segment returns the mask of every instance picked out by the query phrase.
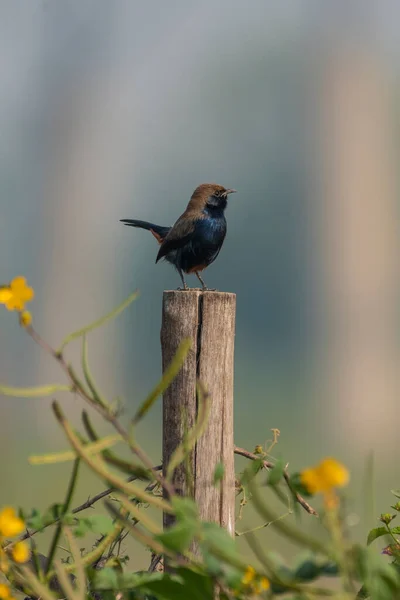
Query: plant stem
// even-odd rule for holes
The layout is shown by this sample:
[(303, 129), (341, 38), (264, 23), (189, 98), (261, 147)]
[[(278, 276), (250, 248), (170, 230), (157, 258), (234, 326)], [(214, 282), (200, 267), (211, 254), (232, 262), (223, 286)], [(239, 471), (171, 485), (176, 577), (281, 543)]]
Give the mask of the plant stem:
[(45, 572), (46, 576), (48, 574), (51, 568), (54, 558), (59, 540), (62, 532), (63, 522), (63, 518), (67, 513), (69, 509), (71, 504), (74, 491), (76, 486), (80, 463), (80, 458), (75, 459), (73, 468), (64, 504), (62, 511), (62, 514), (59, 521), (52, 540)]
[[(318, 516), (318, 512), (297, 492), (294, 490), (292, 488), (289, 474), (285, 468), (283, 475), (285, 481), (297, 502), (311, 515)], [(239, 455), (251, 460), (260, 460), (260, 456), (240, 447), (236, 446), (235, 445), (234, 450), (235, 454)], [(262, 465), (264, 469), (271, 469), (274, 467), (274, 463), (263, 459)]]

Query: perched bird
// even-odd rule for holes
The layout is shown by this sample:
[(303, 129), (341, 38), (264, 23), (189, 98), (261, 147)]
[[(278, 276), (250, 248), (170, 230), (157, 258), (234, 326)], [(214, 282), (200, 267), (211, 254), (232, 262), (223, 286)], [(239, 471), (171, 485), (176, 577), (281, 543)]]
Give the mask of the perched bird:
[(141, 220), (125, 219), (120, 220), (126, 225), (149, 230), (161, 245), (156, 259), (156, 263), (162, 258), (175, 266), (181, 278), (184, 290), (188, 289), (183, 273), (195, 273), (201, 283), (204, 291), (208, 289), (203, 280), (200, 273), (216, 259), (226, 236), (227, 226), (224, 212), (227, 206), (227, 196), (237, 190), (227, 189), (220, 185), (211, 183), (205, 183), (197, 187), (193, 193), (185, 211), (172, 227), (161, 226)]

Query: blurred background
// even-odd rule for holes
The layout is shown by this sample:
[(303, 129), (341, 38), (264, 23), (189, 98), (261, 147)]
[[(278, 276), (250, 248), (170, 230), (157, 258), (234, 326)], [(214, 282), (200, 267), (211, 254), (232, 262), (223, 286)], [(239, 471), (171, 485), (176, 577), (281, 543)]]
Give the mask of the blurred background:
[[(3, 0), (0, 4), (0, 279), (3, 283), (24, 274), (37, 293), (32, 306), (35, 328), (56, 347), (65, 335), (111, 309), (137, 287), (141, 297), (118, 320), (89, 337), (91, 367), (109, 397), (123, 396), (130, 415), (160, 376), (161, 364), (159, 339), (162, 291), (179, 286), (179, 278), (169, 265), (154, 264), (158, 246), (148, 233), (123, 227), (119, 218), (139, 218), (170, 226), (183, 211), (194, 187), (209, 180), (239, 190), (228, 203), (228, 236), (217, 262), (207, 271), (207, 285), (238, 294), (235, 376), (235, 443), (249, 449), (271, 438), (271, 428), (280, 428), (281, 435), (273, 456), (283, 455), (294, 471), (331, 454), (351, 468), (348, 505), (353, 536), (364, 541), (367, 529), (391, 503), (390, 489), (398, 487), (399, 362), (398, 309), (399, 278), (398, 143), (398, 82), (400, 70), (399, 5), (391, 0), (285, 0), (153, 1), (119, 0)], [(50, 411), (51, 398), (24, 400), (1, 397), (0, 438), (0, 502), (42, 508), (63, 498), (69, 466), (31, 467), (26, 460), (29, 455), (64, 449), (68, 446)], [(57, 366), (23, 333), (12, 313), (1, 311), (0, 381), (16, 386), (65, 381)], [(155, 464), (161, 457), (161, 405), (157, 406), (140, 431)], [(82, 405), (80, 399), (58, 395), (70, 417), (77, 422)], [(89, 477), (82, 482), (77, 501), (102, 489), (102, 484)], [(79, 359), (79, 347), (72, 347), (68, 358)], [(366, 465), (375, 464), (375, 478)]]

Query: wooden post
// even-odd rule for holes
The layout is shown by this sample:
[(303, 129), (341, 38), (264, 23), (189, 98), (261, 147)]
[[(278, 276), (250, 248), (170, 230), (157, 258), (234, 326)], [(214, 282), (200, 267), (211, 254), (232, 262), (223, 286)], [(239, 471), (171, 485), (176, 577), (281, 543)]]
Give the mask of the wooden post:
[[(163, 299), (163, 313), (161, 335), (163, 370), (169, 365), (181, 341), (185, 338), (192, 339), (192, 347), (179, 374), (164, 395), (163, 402), (163, 463), (165, 468), (173, 452), (182, 441), (185, 429), (193, 426), (197, 415), (196, 382), (197, 378), (203, 383), (211, 399), (211, 411), (206, 431), (198, 441), (190, 458), (194, 484), (194, 495), (202, 520), (215, 521), (234, 535), (235, 489), (233, 423), (233, 369), (236, 295), (230, 293), (192, 291), (165, 291)], [(190, 493), (187, 485), (184, 465), (175, 470), (173, 484), (180, 494)], [(222, 484), (215, 486), (213, 482), (215, 468), (218, 463), (223, 463), (225, 469)], [(165, 514), (164, 526), (171, 525), (171, 518)]]

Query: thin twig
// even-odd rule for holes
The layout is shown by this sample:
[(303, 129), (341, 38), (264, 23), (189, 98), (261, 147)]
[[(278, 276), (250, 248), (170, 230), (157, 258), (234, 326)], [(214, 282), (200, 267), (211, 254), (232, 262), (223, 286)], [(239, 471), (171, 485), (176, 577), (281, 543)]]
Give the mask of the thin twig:
[[(290, 481), (290, 477), (286, 469), (285, 471), (284, 469), (283, 476), (290, 490), (294, 495), (297, 501), (306, 511), (308, 513), (315, 516), (319, 516), (317, 512), (305, 499), (292, 488)], [(234, 453), (241, 456), (251, 460), (260, 460), (260, 456), (240, 447), (236, 446), (234, 448)], [(274, 467), (274, 463), (266, 460), (262, 460), (262, 464), (263, 468), (270, 470)]]
[[(72, 510), (72, 513), (75, 514), (92, 506), (97, 502), (110, 494), (115, 491), (115, 488), (111, 487), (93, 497), (89, 499), (84, 503)], [(138, 477), (133, 475), (125, 480), (128, 482), (132, 482), (138, 479)], [(152, 468), (152, 470), (157, 471), (161, 471), (163, 465), (158, 465)], [(151, 490), (150, 486), (147, 486), (146, 491), (147, 489)]]
[(283, 519), (290, 515), (291, 511), (281, 515), (274, 520), (270, 521), (267, 521), (267, 522), (253, 528), (240, 532), (235, 531), (235, 536), (238, 537), (245, 535), (247, 535), (268, 527), (272, 525), (278, 521)]
[[(115, 487), (110, 487), (94, 496), (92, 498), (88, 498), (87, 501), (76, 507), (71, 511), (72, 514), (76, 514), (91, 507), (100, 500), (110, 495), (115, 491)], [(44, 528), (28, 531), (21, 537), (6, 545), (3, 549), (8, 550), (18, 542), (31, 538), (38, 533), (43, 531), (45, 527), (46, 528), (55, 524), (59, 522), (60, 519), (56, 519), (50, 523), (46, 524)], [(127, 482), (132, 482), (138, 479), (137, 475), (133, 475), (126, 479)], [(152, 470), (157, 471), (161, 471), (163, 465), (157, 465), (152, 468)], [(149, 485), (146, 489), (150, 489), (151, 492), (151, 489)]]

